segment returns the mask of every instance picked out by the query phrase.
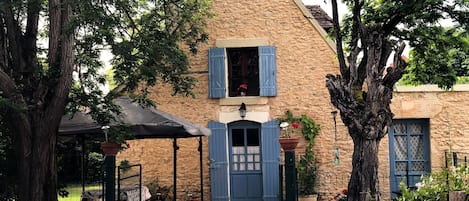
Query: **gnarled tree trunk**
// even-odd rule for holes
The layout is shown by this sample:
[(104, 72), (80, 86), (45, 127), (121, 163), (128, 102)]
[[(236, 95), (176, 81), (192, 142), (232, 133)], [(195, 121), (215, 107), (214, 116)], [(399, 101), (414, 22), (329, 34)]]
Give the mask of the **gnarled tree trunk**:
[(344, 60), (340, 61), (341, 69), (341, 75), (327, 75), (326, 87), (328, 88), (332, 104), (339, 110), (342, 121), (347, 126), (349, 134), (353, 140), (354, 145), (354, 149), (352, 161), (352, 172), (348, 187), (348, 200), (353, 201), (381, 200), (378, 177), (378, 149), (380, 140), (387, 134), (387, 129), (391, 124), (393, 115), (390, 108), (394, 83), (401, 77), (405, 65), (399, 56), (402, 52), (404, 46), (402, 43), (397, 51), (394, 63), (395, 67), (391, 69), (386, 69), (386, 62), (392, 50), (391, 46), (388, 42), (383, 30), (378, 26), (371, 27), (360, 27), (360, 44), (357, 39), (351, 44), (354, 44), (348, 57), (349, 64), (347, 67)]
[(353, 170), (351, 176), (348, 186), (348, 196), (349, 200), (371, 200), (372, 197), (375, 200), (380, 200), (379, 195), (378, 165), (379, 161), (378, 156), (379, 139), (361, 139), (356, 139), (356, 142), (354, 144), (354, 149), (352, 161)]

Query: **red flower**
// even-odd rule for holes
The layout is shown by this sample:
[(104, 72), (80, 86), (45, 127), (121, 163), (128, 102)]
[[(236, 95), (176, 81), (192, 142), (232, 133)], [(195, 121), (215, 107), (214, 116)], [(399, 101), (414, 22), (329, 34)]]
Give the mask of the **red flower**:
[(246, 84), (241, 84), (238, 88), (238, 90), (247, 90), (248, 85)]
[(337, 199), (340, 195), (341, 194), (336, 194), (338, 195), (335, 195), (333, 199), (336, 200), (337, 200)]
[(343, 189), (342, 192), (342, 194), (347, 195), (348, 191), (347, 189)]
[(295, 122), (291, 124), (293, 128), (297, 129), (299, 127), (299, 123)]

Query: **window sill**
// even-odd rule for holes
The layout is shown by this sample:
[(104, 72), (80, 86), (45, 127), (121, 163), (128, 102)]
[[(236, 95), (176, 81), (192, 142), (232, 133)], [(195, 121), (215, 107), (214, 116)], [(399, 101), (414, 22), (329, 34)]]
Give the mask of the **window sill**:
[(238, 97), (234, 97), (224, 98), (220, 99), (219, 105), (224, 106), (237, 105), (241, 105), (239, 104), (244, 103), (247, 105), (266, 105), (268, 102), (268, 97), (250, 96), (240, 96)]

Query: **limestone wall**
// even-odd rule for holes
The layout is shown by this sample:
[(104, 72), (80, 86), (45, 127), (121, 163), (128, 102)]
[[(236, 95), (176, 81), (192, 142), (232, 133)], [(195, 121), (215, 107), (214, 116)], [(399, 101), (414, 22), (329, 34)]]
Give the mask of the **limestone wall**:
[(469, 85), (456, 85), (452, 91), (446, 92), (436, 88), (436, 86), (422, 86), (418, 88), (397, 88), (398, 93), (394, 97), (392, 107), (396, 119), (417, 118), (429, 119), (430, 124), (431, 164), (432, 170), (437, 170), (445, 166), (444, 153), (447, 149), (458, 152), (469, 152), (469, 140), (468, 136), (469, 130), (469, 107), (467, 103), (469, 99)]
[[(265, 121), (281, 117), (286, 110), (291, 110), (295, 115), (306, 114), (316, 120), (321, 126), (321, 133), (317, 136), (315, 149), (319, 165), (319, 180), (317, 189), (325, 200), (332, 198), (334, 194), (346, 188), (351, 169), (352, 142), (338, 115), (337, 124), (337, 132), (335, 132), (331, 113), (334, 109), (330, 103), (329, 96), (325, 86), (325, 76), (329, 73), (339, 73), (334, 50), (330, 42), (324, 39), (321, 30), (316, 29), (307, 13), (300, 9), (296, 0), (276, 0), (274, 4), (269, 0), (238, 0), (234, 1), (220, 0), (213, 0), (213, 11), (217, 15), (208, 22), (209, 41), (201, 46), (198, 55), (191, 57), (191, 71), (198, 72), (190, 74), (199, 80), (195, 89), (196, 98), (176, 96), (171, 96), (171, 86), (160, 85), (152, 90), (151, 97), (158, 105), (159, 109), (204, 126), (211, 120), (227, 122), (237, 118), (237, 111), (241, 102), (247, 103), (247, 117), (257, 121)], [(277, 97), (213, 99), (208, 99), (208, 48), (250, 43), (259, 43), (277, 46), (277, 73), (278, 93)], [(468, 116), (467, 109), (463, 102), (468, 99), (469, 93), (465, 92), (444, 93), (440, 92), (396, 92), (392, 106), (397, 118), (430, 118), (432, 150), (432, 168), (441, 168), (443, 150), (448, 149), (450, 144), (456, 149), (464, 149), (464, 132), (469, 128), (465, 120)], [(143, 166), (144, 184), (158, 179), (161, 185), (168, 186), (172, 185), (172, 165), (173, 156), (172, 141), (168, 139), (150, 139), (130, 141), (131, 148), (118, 155), (118, 161), (126, 159), (133, 163), (141, 163)], [(199, 177), (198, 138), (178, 139), (179, 150), (178, 155), (178, 198), (182, 199), (186, 191), (199, 190)], [(389, 150), (386, 137), (380, 145), (380, 183), (385, 199), (389, 194)], [(204, 194), (206, 201), (210, 195), (210, 187), (208, 151), (208, 139), (203, 138), (203, 149)], [(340, 157), (339, 165), (335, 166), (333, 151), (335, 146), (339, 147)], [(297, 155), (301, 154), (305, 144), (303, 140), (299, 146)], [(449, 140), (447, 131), (451, 131), (451, 140)]]
[[(274, 3), (269, 0), (261, 0), (257, 1), (245, 0), (230, 1), (213, 0), (213, 12), (217, 14), (208, 24), (210, 39), (207, 44), (202, 45), (198, 55), (191, 57), (191, 71), (208, 71), (207, 51), (209, 47), (216, 47), (224, 44), (260, 42), (277, 47), (277, 68), (278, 96), (267, 98), (246, 98), (245, 100), (209, 99), (207, 90), (208, 86), (208, 73), (197, 73), (191, 74), (199, 80), (195, 92), (197, 97), (193, 99), (189, 97), (170, 96), (170, 86), (161, 86), (153, 90), (151, 96), (158, 104), (158, 109), (165, 111), (198, 124), (206, 126), (209, 120), (221, 121), (226, 118), (240, 118), (236, 116), (240, 101), (247, 102), (248, 118), (255, 114), (263, 114), (265, 120), (270, 120), (282, 116), (287, 109), (292, 110), (295, 115), (305, 113), (314, 118), (322, 127), (321, 133), (318, 137), (318, 158), (320, 163), (324, 164), (320, 171), (327, 172), (332, 166), (332, 157), (331, 152), (333, 143), (331, 110), (333, 109), (329, 102), (329, 98), (325, 85), (325, 74), (337, 72), (335, 54), (330, 44), (312, 24), (310, 20), (298, 6), (299, 1), (287, 0), (279, 0)], [(131, 148), (118, 156), (118, 160), (126, 159), (133, 163), (142, 163), (144, 171), (144, 182), (149, 182), (158, 178), (163, 185), (172, 185), (172, 145), (170, 140), (139, 140), (131, 141)], [(178, 152), (178, 189), (193, 188), (198, 188), (198, 168), (197, 139), (184, 139), (178, 141), (180, 148)], [(203, 139), (205, 197), (209, 197), (208, 154), (207, 138)], [(323, 191), (331, 187), (323, 186)], [(226, 117), (233, 113), (234, 117)], [(304, 141), (299, 145), (304, 147)]]

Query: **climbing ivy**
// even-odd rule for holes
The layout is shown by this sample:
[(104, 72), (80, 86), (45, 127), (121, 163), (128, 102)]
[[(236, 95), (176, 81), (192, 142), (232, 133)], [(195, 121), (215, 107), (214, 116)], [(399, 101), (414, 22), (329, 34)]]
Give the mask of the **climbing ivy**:
[(301, 156), (297, 166), (298, 176), (298, 190), (300, 195), (309, 195), (317, 193), (315, 187), (317, 176), (317, 171), (316, 158), (313, 149), (315, 142), (315, 138), (320, 130), (320, 125), (316, 123), (312, 118), (304, 114), (298, 117), (293, 116), (292, 112), (290, 110), (286, 110), (284, 118), (279, 118), (279, 122), (288, 122), (290, 126), (297, 122), (301, 130), (303, 137), (309, 142), (305, 148), (305, 154)]

